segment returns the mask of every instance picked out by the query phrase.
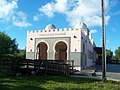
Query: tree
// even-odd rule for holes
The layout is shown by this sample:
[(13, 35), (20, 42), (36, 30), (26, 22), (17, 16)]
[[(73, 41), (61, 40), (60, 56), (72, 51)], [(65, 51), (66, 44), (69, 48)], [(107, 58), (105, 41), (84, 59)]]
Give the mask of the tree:
[(106, 59), (107, 61), (111, 60), (112, 56), (113, 56), (113, 52), (110, 50), (106, 49)]
[(115, 50), (115, 55), (120, 61), (120, 47), (117, 47), (119, 48)]
[(115, 55), (110, 59), (113, 60), (118, 60), (118, 59)]
[(16, 53), (16, 55), (17, 57), (23, 59), (25, 59), (26, 54), (26, 50), (24, 49), (21, 50), (20, 48), (18, 53)]
[(16, 39), (11, 39), (8, 35), (3, 32), (0, 32), (0, 56), (6, 55), (9, 54), (15, 54), (18, 50), (18, 44), (16, 44)]

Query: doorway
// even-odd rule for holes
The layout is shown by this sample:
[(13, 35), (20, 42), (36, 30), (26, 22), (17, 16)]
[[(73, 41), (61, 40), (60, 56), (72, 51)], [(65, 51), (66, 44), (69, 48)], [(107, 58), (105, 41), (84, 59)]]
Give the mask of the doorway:
[(42, 42), (40, 42), (37, 47), (38, 53), (38, 59), (41, 60), (39, 59), (46, 60), (47, 60), (47, 50), (48, 48), (46, 43)]
[(67, 60), (67, 51), (66, 53), (67, 49), (67, 46), (65, 42), (61, 41), (59, 42), (55, 45), (55, 60)]

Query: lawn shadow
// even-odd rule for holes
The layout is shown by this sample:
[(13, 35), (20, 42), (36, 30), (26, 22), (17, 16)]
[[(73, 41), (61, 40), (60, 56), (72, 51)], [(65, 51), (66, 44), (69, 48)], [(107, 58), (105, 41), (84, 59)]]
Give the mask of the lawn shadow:
[(92, 83), (97, 81), (101, 81), (100, 80), (88, 78), (72, 77), (67, 76), (69, 77), (62, 76), (45, 76), (47, 77), (43, 76), (42, 75), (41, 79), (42, 77), (44, 82), (48, 81), (52, 80), (51, 81), (63, 83), (72, 83), (76, 84), (87, 83)]
[(10, 88), (12, 86), (8, 85), (1, 85), (0, 83), (0, 90), (12, 90), (14, 89)]
[[(72, 83), (73, 87), (70, 88), (68, 89), (71, 90), (88, 90), (88, 89), (84, 89), (81, 87), (82, 88), (76, 87), (74, 87), (74, 85), (75, 84), (91, 83), (93, 83), (99, 80), (94, 79), (91, 79), (87, 78), (89, 79), (83, 78), (72, 77), (58, 76), (38, 76), (36, 77), (30, 76), (26, 77), (17, 77), (1, 78), (0, 81), (0, 90), (47, 90), (45, 89), (49, 87), (51, 88), (51, 86), (49, 86), (50, 85), (54, 85), (52, 84), (57, 83), (56, 85), (60, 84), (61, 85), (60, 87), (52, 86), (54, 90), (66, 90), (69, 88), (67, 87), (63, 85), (68, 85), (68, 87), (70, 83), (71, 85)], [(46, 86), (48, 83), (49, 85), (47, 87), (43, 87), (46, 83)], [(65, 87), (62, 87), (63, 86)], [(89, 89), (90, 90), (90, 87)]]
[[(7, 82), (5, 82), (1, 83), (0, 81), (0, 90), (47, 90), (39, 86), (38, 88), (38, 85), (33, 85), (35, 84), (32, 85), (23, 83), (17, 84), (16, 84), (12, 82), (13, 83)], [(27, 83), (27, 82), (26, 81), (26, 83)]]
[(20, 85), (16, 87), (15, 86), (14, 90), (47, 90), (43, 88), (41, 87), (39, 87), (36, 85), (37, 86), (33, 85)]
[[(93, 90), (90, 88), (84, 88), (86, 89), (82, 88), (73, 88), (69, 89), (70, 90)], [(54, 88), (54, 90), (68, 90), (68, 89), (69, 88), (65, 88), (57, 87), (58, 88)]]
[(8, 85), (0, 85), (0, 90), (47, 90), (41, 87), (39, 87), (32, 85), (20, 85), (16, 86)]

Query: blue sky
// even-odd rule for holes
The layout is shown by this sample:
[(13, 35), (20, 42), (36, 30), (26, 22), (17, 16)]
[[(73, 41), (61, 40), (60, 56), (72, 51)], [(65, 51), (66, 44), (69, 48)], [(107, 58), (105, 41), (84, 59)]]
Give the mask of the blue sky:
[[(87, 27), (88, 27), (97, 46), (102, 46), (101, 39), (102, 38), (101, 25), (101, 0), (0, 0), (0, 31), (3, 31), (7, 34), (12, 38), (16, 38), (18, 45), (19, 43), (19, 48), (25, 48), (26, 44), (26, 32), (29, 30), (42, 30), (44, 29), (46, 25), (51, 23), (55, 25), (58, 28), (69, 28), (74, 27), (76, 23), (81, 22), (82, 22), (86, 23)], [(106, 32), (106, 47), (107, 49), (111, 49), (113, 51), (118, 48), (119, 45), (120, 47), (120, 0), (104, 0), (105, 6), (105, 12)]]

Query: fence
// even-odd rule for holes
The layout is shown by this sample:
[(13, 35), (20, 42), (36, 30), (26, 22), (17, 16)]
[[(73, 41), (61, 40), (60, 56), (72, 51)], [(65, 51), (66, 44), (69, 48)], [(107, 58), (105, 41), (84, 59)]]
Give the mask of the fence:
[(5, 76), (17, 75), (15, 74), (20, 75), (18, 74), (27, 75), (39, 75), (41, 74), (45, 75), (49, 74), (56, 75), (70, 75), (68, 74), (72, 73), (74, 65), (74, 60), (65, 60), (67, 61), (59, 60), (36, 60), (24, 59), (8, 58), (0, 58), (0, 76), (4, 76), (7, 75)]
[(16, 69), (16, 60), (13, 58), (0, 58), (0, 76), (10, 76), (15, 75), (16, 71), (15, 73)]
[(36, 75), (41, 74), (45, 74), (45, 75), (49, 74), (56, 75), (68, 75), (72, 72), (69, 71), (72, 71), (74, 66), (72, 65), (74, 65), (74, 61), (72, 60), (62, 61), (64, 60), (25, 60), (21, 62), (18, 62), (17, 67), (18, 65), (17, 69), (18, 67), (18, 72), (22, 73), (23, 74), (29, 75), (30, 74)]

